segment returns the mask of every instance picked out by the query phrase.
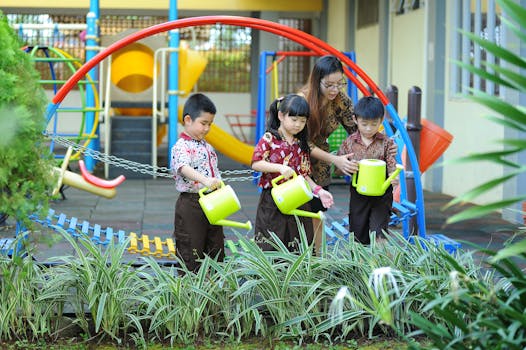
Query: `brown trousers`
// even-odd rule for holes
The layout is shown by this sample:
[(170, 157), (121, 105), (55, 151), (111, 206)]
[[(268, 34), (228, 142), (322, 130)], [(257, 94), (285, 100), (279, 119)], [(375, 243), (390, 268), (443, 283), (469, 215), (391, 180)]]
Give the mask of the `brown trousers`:
[[(290, 251), (297, 251), (300, 238), (298, 224), (294, 215), (287, 215), (280, 212), (273, 199), (270, 190), (263, 190), (260, 196), (256, 216), (255, 226), (254, 230), (255, 234), (255, 241), (261, 249), (266, 251), (275, 250), (274, 246), (268, 242), (270, 239), (269, 231), (274, 232), (279, 239), (285, 244)], [(308, 243), (311, 244), (313, 239), (313, 227), (311, 218), (303, 217), (298, 217), (300, 224), (304, 227)], [(298, 209), (310, 211), (310, 204), (306, 203)]]
[(198, 201), (199, 197), (198, 193), (180, 193), (180, 194), (175, 206), (174, 227), (174, 235), (176, 242), (177, 254), (182, 260), (190, 271), (197, 271), (200, 265), (197, 260), (204, 258), (205, 254), (222, 262), (225, 256), (224, 247), (224, 235), (222, 226), (211, 225), (205, 215)]
[(391, 212), (393, 199), (392, 186), (389, 186), (384, 195), (380, 196), (364, 196), (357, 192), (355, 187), (351, 185), (350, 190), (349, 219), (349, 232), (354, 232), (355, 240), (366, 245), (370, 244), (370, 232), (376, 232), (376, 237), (384, 237), (383, 231), (387, 231)]

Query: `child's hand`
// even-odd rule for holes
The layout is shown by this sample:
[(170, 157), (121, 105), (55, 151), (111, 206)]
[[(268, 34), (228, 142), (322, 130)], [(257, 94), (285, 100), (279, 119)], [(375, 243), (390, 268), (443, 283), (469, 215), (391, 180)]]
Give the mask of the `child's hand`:
[(397, 155), (398, 148), (396, 142), (393, 143), (393, 144), (389, 146), (388, 151), (391, 156), (396, 157)]
[(209, 190), (214, 190), (220, 187), (221, 183), (221, 180), (217, 178), (214, 178), (211, 177), (207, 178), (204, 184)]
[(334, 200), (332, 194), (326, 190), (325, 189), (321, 189), (318, 193), (319, 198), (324, 208), (329, 208), (334, 204)]
[(295, 172), (291, 167), (285, 165), (281, 165), (280, 170), (280, 174), (286, 179), (292, 177)]
[(352, 174), (354, 174), (358, 172), (359, 166), (359, 162), (356, 160), (351, 160), (351, 163), (349, 172)]

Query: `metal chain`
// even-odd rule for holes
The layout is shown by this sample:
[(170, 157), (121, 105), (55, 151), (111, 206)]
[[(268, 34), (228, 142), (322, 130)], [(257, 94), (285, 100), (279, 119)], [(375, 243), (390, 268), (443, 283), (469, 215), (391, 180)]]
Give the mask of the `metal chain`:
[[(91, 149), (87, 148), (61, 136), (52, 136), (47, 133), (43, 133), (57, 143), (67, 148), (71, 147), (75, 151), (91, 157), (97, 160), (114, 166), (119, 167), (135, 172), (160, 177), (173, 178), (173, 175), (168, 167), (159, 167), (133, 161), (107, 154)], [(231, 182), (236, 181), (252, 181), (259, 177), (253, 170), (246, 169), (244, 170), (228, 170), (220, 171), (223, 180)], [(237, 175), (243, 175), (245, 174), (250, 174), (250, 176), (236, 176)], [(229, 176), (235, 176), (237, 177), (227, 177)]]

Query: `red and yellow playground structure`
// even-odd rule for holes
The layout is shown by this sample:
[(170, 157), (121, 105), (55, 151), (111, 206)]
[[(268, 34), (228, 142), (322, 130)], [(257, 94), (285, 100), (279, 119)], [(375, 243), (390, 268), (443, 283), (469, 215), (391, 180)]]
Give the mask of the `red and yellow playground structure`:
[[(94, 81), (93, 77), (99, 75), (99, 66), (105, 59), (113, 57), (111, 64), (111, 81), (121, 89), (136, 92), (158, 87), (154, 82), (158, 69), (163, 69), (164, 65), (158, 65), (158, 54), (162, 63), (169, 55), (170, 63), (167, 68), (168, 83), (161, 82), (160, 87), (172, 93), (154, 91), (152, 108), (155, 121), (159, 112), (161, 117), (168, 114), (167, 130), (169, 150), (176, 140), (179, 115), (178, 96), (183, 96), (189, 92), (207, 63), (191, 52), (180, 48), (176, 29), (217, 23), (248, 27), (281, 36), (298, 43), (309, 49), (312, 55), (332, 54), (339, 58), (345, 66), (345, 74), (351, 83), (364, 95), (374, 94), (380, 98), (398, 131), (405, 149), (405, 161), (412, 165), (416, 197), (414, 203), (407, 203), (406, 194), (402, 191), (400, 201), (406, 212), (411, 213), (404, 220), (414, 217), (418, 230), (418, 235), (437, 244), (447, 242), (447, 237), (426, 234), (423, 191), (420, 176), (424, 170), (419, 166), (415, 151), (403, 124), (392, 104), (380, 89), (352, 59), (316, 37), (296, 29), (277, 23), (259, 19), (235, 16), (208, 16), (177, 19), (177, 12), (171, 5), (169, 22), (143, 29), (129, 34), (110, 44), (99, 52), (95, 51), (97, 8), (91, 8), (87, 18), (86, 44), (87, 48), (86, 63), (79, 67), (55, 94), (47, 110), (48, 123), (52, 121), (68, 93), (84, 79)], [(61, 214), (56, 215), (52, 210), (46, 219), (34, 219), (45, 225), (62, 227), (74, 235), (89, 235), (94, 242), (104, 245), (116, 238), (120, 242), (130, 241), (129, 252), (160, 257), (175, 257), (175, 246), (172, 239), (162, 240), (157, 237), (151, 238), (144, 234), (140, 236), (133, 232), (128, 235), (122, 231), (116, 231), (109, 227), (105, 228)], [(116, 188), (125, 178), (120, 176), (113, 180), (104, 180), (91, 175), (95, 160), (93, 155), (100, 153), (100, 140), (90, 134), (87, 138), (87, 146), (81, 148), (85, 158), (81, 164), (81, 175), (70, 173), (66, 168), (72, 151), (69, 147), (61, 168), (57, 170), (60, 184), (65, 183), (107, 198), (113, 198)], [(218, 127), (213, 127), (207, 139), (218, 151), (243, 164), (249, 164), (253, 148)], [(267, 59), (260, 59), (260, 81), (256, 122), (256, 140), (264, 128), (265, 115), (264, 111), (267, 103), (266, 84)], [(93, 84), (86, 84), (86, 130), (93, 130), (98, 134), (97, 113), (100, 109), (96, 90)], [(150, 47), (137, 43), (156, 34), (170, 31), (170, 46), (152, 54)], [(154, 129), (152, 136), (152, 146), (156, 151), (159, 135), (166, 131)], [(442, 153), (426, 158), (429, 166)], [(334, 223), (326, 227), (329, 231), (343, 225)], [(405, 236), (409, 238), (407, 222), (403, 222)], [(194, 63), (193, 69), (178, 69)], [(127, 62), (141, 62), (133, 68)], [(152, 166), (153, 172), (158, 169), (154, 160)], [(388, 135), (391, 128), (385, 124)], [(433, 133), (432, 128), (426, 128), (429, 132)], [(186, 85), (178, 85), (183, 80)], [(53, 141), (56, 135), (50, 135)]]

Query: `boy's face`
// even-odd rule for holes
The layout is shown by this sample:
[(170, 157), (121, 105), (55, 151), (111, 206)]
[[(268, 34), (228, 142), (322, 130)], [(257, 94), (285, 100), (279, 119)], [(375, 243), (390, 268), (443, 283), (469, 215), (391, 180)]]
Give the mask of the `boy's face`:
[(184, 115), (184, 124), (185, 132), (194, 139), (201, 141), (203, 140), (210, 130), (210, 128), (213, 123), (215, 115), (207, 112), (203, 112), (193, 121), (189, 115)]
[(372, 119), (365, 119), (359, 116), (353, 116), (353, 118), (355, 122), (356, 123), (361, 135), (366, 138), (372, 138), (378, 131), (381, 125), (382, 125), (383, 117)]

